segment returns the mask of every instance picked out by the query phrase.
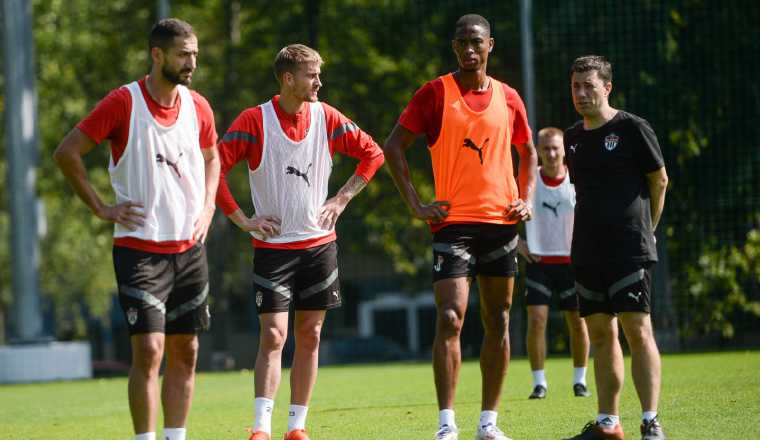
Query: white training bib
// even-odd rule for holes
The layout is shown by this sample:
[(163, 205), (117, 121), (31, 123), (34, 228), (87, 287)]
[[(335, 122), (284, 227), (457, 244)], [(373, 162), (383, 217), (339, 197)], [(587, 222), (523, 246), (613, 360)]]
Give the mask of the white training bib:
[(154, 118), (149, 109), (137, 81), (124, 86), (130, 91), (132, 102), (128, 143), (117, 164), (110, 160), (109, 171), (117, 203), (128, 201), (140, 203), (144, 206), (145, 224), (134, 232), (116, 223), (114, 237), (131, 237), (152, 241), (184, 241), (192, 239), (193, 229), (203, 207), (205, 196), (205, 162), (200, 148), (198, 124), (195, 107), (190, 91), (184, 86), (178, 85), (180, 104), (178, 118), (172, 126), (162, 126)]
[(329, 149), (324, 111), (321, 102), (309, 103), (310, 125), (304, 139), (295, 143), (283, 132), (271, 101), (262, 104), (263, 140), (263, 149), (261, 162), (257, 170), (248, 170), (252, 197), (256, 215), (273, 215), (282, 219), (280, 235), (262, 240), (271, 243), (287, 243), (319, 238), (329, 234), (333, 231), (319, 228), (319, 213), (327, 198), (329, 177), (332, 169), (332, 160)]
[(533, 195), (533, 218), (525, 223), (527, 240), (529, 251), (533, 254), (544, 256), (570, 256), (571, 246), (574, 217), (574, 210), (576, 201), (574, 187), (570, 182), (568, 172), (560, 185), (553, 187), (547, 186), (541, 177), (539, 167), (539, 175), (536, 181), (536, 188)]

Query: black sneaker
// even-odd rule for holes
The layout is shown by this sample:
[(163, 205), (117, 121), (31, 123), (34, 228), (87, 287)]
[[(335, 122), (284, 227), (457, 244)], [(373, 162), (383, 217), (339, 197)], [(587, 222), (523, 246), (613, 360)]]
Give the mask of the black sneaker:
[(585, 425), (580, 434), (563, 440), (624, 440), (624, 435), (622, 427), (619, 423), (612, 427), (607, 427), (596, 422), (590, 422)]
[(579, 397), (587, 397), (591, 396), (591, 393), (590, 393), (585, 385), (581, 383), (577, 383), (573, 385), (574, 396)]
[(663, 431), (656, 417), (651, 420), (642, 422), (640, 429), (642, 437), (641, 436), (642, 440), (664, 440), (665, 436)]
[(547, 389), (545, 386), (541, 385), (536, 385), (534, 388), (532, 393), (530, 394), (529, 399), (543, 399), (545, 398), (547, 393)]

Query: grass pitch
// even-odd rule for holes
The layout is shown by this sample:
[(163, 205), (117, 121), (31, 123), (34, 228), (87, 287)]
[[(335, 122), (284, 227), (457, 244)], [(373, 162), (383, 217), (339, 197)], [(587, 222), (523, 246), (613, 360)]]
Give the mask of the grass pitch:
[[(397, 363), (393, 364), (322, 367), (310, 407), (307, 426), (313, 440), (430, 440), (437, 426), (437, 413), (431, 366), (427, 363)], [(760, 439), (760, 351), (748, 352), (670, 355), (663, 356), (663, 386), (660, 409), (663, 425), (670, 439)], [(126, 378), (40, 384), (0, 386), (0, 440), (54, 439), (59, 440), (132, 439), (126, 395)], [(549, 384), (548, 399), (530, 402), (531, 377), (526, 359), (515, 359), (510, 367), (500, 409), (499, 424), (513, 439), (557, 439), (574, 434), (596, 414), (596, 398), (574, 398), (571, 391), (572, 370), (569, 358), (548, 359), (546, 367)], [(205, 373), (198, 376), (194, 403), (188, 426), (188, 440), (246, 439), (245, 427), (252, 422), (252, 372), (244, 371), (231, 373)], [(480, 407), (480, 375), (477, 361), (463, 363), (458, 391), (456, 409), (461, 439), (473, 438)], [(638, 438), (640, 410), (629, 371), (630, 360), (626, 359), (626, 378), (622, 400), (622, 420), (628, 438)], [(288, 372), (284, 371), (282, 386), (275, 405), (273, 439), (281, 439), (287, 423)], [(588, 380), (594, 395), (593, 372), (590, 368)]]

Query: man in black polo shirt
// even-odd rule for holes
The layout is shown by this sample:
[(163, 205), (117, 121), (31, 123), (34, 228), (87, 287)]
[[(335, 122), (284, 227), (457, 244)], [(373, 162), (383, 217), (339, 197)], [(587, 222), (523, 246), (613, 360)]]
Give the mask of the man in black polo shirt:
[(623, 355), (618, 340), (618, 318), (631, 351), (633, 380), (642, 408), (641, 436), (643, 440), (665, 439), (656, 416), (660, 389), (660, 357), (654, 337), (650, 318), (651, 270), (657, 259), (654, 233), (664, 206), (665, 191), (668, 180), (661, 151), (655, 134), (647, 121), (635, 115), (610, 107), (608, 99), (612, 88), (612, 65), (603, 57), (591, 55), (575, 59), (570, 70), (573, 104), (583, 119), (565, 131), (564, 141), (571, 179), (575, 186), (577, 199), (571, 254), (574, 267), (581, 314), (586, 320), (592, 344), (595, 350), (594, 360), (599, 412), (596, 421), (588, 424), (579, 435), (571, 438), (576, 440), (607, 439), (623, 439), (623, 431), (620, 421), (619, 402), (624, 373)]

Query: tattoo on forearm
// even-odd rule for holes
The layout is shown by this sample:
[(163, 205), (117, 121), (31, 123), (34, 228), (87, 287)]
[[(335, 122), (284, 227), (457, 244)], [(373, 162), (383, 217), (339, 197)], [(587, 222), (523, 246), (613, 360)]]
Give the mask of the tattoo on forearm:
[(350, 200), (358, 194), (367, 184), (362, 177), (357, 175), (353, 175), (339, 191), (338, 195), (346, 197)]

